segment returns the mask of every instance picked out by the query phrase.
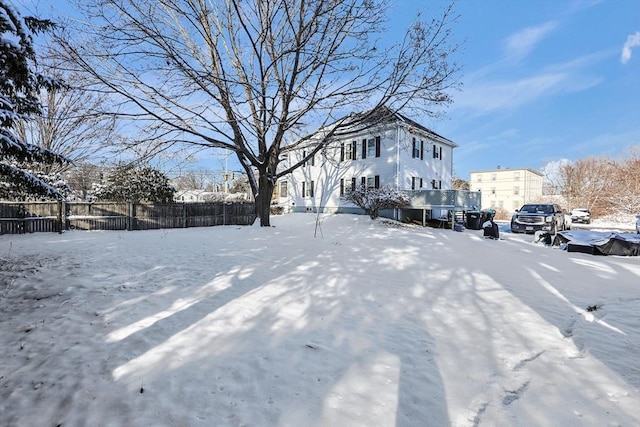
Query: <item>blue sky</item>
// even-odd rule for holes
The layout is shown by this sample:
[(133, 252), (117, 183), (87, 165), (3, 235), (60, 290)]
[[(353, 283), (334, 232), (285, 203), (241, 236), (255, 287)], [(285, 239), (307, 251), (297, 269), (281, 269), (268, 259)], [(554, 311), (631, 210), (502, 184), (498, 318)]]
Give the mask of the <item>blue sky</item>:
[[(423, 124), (460, 145), (454, 152), (454, 173), (467, 180), (470, 172), (502, 167), (539, 169), (551, 162), (567, 159), (573, 161), (591, 156), (606, 155), (616, 159), (632, 146), (640, 144), (640, 0), (459, 0), (455, 8), (461, 17), (454, 28), (456, 38), (465, 42), (456, 60), (463, 65), (462, 91), (454, 93), (454, 103), (443, 120), (423, 120)], [(404, 13), (398, 13), (391, 24), (405, 26), (411, 10), (441, 7), (449, 2), (442, 0), (395, 0), (396, 7)]]
[[(640, 0), (457, 0), (456, 9), (461, 18), (453, 28), (455, 40), (465, 42), (455, 58), (463, 67), (461, 91), (453, 93), (454, 102), (443, 119), (436, 120), (423, 117), (411, 117), (460, 145), (454, 152), (454, 174), (466, 180), (473, 171), (502, 167), (539, 169), (550, 163), (566, 159), (573, 161), (591, 156), (606, 155), (616, 159), (633, 146), (640, 144)], [(450, 0), (391, 0), (389, 32), (399, 37), (420, 10), (425, 20), (448, 4)], [(224, 168), (224, 157), (216, 155), (205, 161), (206, 168), (220, 170)], [(46, 11), (50, 0), (26, 0), (38, 4), (41, 11)], [(59, 0), (53, 3), (57, 13), (66, 14)], [(228, 166), (234, 168), (231, 157)]]

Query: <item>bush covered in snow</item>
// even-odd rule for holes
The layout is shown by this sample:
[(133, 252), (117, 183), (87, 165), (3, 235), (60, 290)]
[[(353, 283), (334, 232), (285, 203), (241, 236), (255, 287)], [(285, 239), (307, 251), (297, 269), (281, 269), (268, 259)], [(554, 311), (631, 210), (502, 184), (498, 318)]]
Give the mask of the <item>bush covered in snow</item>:
[(343, 197), (343, 199), (361, 208), (373, 219), (377, 218), (381, 209), (398, 209), (408, 207), (410, 204), (409, 196), (404, 192), (390, 188), (368, 188), (365, 186), (360, 186), (354, 190), (346, 193)]
[(148, 167), (135, 167), (127, 165), (122, 165), (115, 168), (108, 176), (104, 184), (96, 185), (93, 192), (93, 196), (98, 200), (119, 201), (142, 201), (167, 203), (172, 202), (175, 190), (173, 186), (170, 185), (168, 177), (158, 170)]

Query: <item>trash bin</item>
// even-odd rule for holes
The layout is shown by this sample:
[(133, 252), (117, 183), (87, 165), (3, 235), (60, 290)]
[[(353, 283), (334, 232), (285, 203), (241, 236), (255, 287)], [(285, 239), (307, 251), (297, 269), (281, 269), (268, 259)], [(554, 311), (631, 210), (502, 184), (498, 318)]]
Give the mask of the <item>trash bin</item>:
[(493, 221), (494, 218), (496, 213), (496, 210), (492, 209), (484, 209), (480, 211), (480, 228), (482, 228), (482, 224), (486, 222), (487, 221)]
[(466, 214), (466, 223), (467, 223), (466, 227), (469, 229), (475, 230), (479, 230), (482, 228), (481, 225), (482, 224), (481, 219), (481, 212), (477, 211), (467, 211)]

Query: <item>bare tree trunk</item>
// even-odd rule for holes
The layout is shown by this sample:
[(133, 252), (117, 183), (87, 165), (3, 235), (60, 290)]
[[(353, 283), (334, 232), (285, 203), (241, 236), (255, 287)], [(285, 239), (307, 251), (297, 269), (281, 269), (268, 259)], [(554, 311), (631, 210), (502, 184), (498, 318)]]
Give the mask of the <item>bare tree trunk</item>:
[(270, 226), (270, 216), (271, 200), (274, 189), (274, 184), (273, 180), (266, 171), (261, 170), (259, 173), (259, 192), (255, 198), (256, 213), (260, 221), (260, 225), (266, 227)]

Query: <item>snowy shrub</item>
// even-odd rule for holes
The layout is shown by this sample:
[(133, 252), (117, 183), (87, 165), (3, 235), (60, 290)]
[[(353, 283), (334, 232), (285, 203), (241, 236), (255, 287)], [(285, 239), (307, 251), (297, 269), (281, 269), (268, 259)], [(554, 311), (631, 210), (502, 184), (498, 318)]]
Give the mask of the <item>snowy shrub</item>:
[(344, 200), (348, 201), (361, 208), (373, 219), (377, 218), (381, 209), (398, 209), (410, 206), (410, 200), (408, 195), (404, 192), (390, 188), (369, 188), (362, 186), (343, 195)]
[(101, 185), (96, 185), (92, 190), (93, 195), (97, 200), (120, 201), (142, 201), (167, 203), (172, 202), (175, 190), (170, 184), (168, 177), (158, 170), (148, 167), (135, 167), (125, 165), (117, 167), (108, 175), (105, 183)]

